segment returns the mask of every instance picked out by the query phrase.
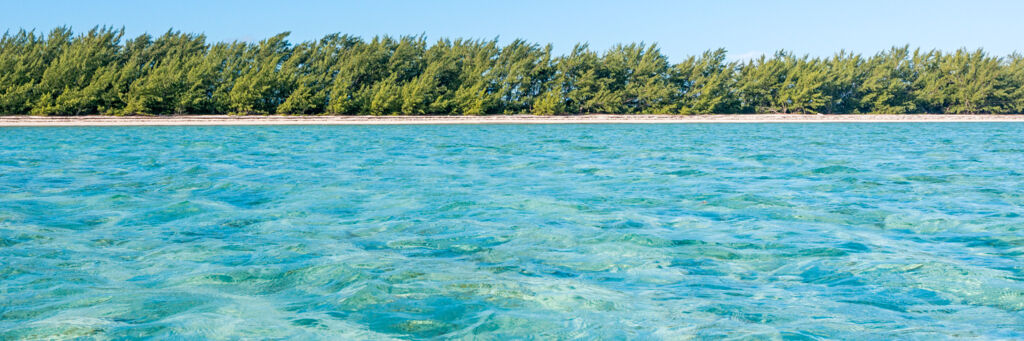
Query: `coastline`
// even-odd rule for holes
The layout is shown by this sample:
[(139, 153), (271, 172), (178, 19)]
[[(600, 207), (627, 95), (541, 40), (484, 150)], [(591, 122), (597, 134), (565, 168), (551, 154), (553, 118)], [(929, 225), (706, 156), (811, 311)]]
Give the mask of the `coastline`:
[(626, 115), (591, 114), (587, 115), (555, 116), (512, 115), (472, 116), (259, 116), (199, 115), (177, 116), (0, 116), (0, 127), (90, 126), (205, 126), (228, 125), (411, 125), (434, 124), (613, 124), (692, 123), (877, 123), (962, 122), (1024, 122), (1024, 115), (963, 115), (919, 114), (874, 115), (868, 114), (846, 115), (766, 114), (686, 115)]

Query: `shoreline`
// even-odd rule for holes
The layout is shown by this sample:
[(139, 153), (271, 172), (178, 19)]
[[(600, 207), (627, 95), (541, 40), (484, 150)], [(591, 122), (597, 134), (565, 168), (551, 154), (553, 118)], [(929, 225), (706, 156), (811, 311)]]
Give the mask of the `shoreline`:
[(843, 115), (769, 114), (670, 115), (627, 115), (589, 114), (566, 116), (505, 115), (481, 116), (265, 116), (192, 115), (184, 116), (0, 116), (0, 127), (92, 126), (206, 126), (229, 125), (434, 125), (461, 124), (624, 124), (683, 123), (900, 123), (951, 122), (1024, 122), (1024, 115), (968, 115), (914, 114), (877, 115), (869, 114)]

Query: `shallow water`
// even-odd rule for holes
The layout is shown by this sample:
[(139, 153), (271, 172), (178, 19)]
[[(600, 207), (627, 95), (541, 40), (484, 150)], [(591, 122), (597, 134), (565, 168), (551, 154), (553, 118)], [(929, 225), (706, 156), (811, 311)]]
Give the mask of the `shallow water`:
[(1023, 338), (1024, 327), (1024, 123), (899, 123), (895, 124), (755, 124), (182, 127), (0, 128), (0, 338), (276, 338), (366, 339), (407, 338), (675, 339), (684, 338)]

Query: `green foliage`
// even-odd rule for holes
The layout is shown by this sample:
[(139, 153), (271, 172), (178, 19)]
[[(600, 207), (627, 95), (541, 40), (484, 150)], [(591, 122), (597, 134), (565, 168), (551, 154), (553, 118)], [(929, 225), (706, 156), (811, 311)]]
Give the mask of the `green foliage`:
[(1009, 57), (1009, 64), (1004, 72), (1003, 78), (1004, 86), (1003, 93), (1005, 97), (1003, 100), (1002, 106), (1007, 109), (1007, 112), (1019, 113), (1024, 112), (1024, 58), (1021, 54), (1015, 53)]
[(1004, 83), (1009, 80), (1004, 77), (1005, 70), (1001, 67), (1003, 63), (1000, 58), (990, 57), (981, 50), (972, 52), (961, 49), (952, 54), (944, 55), (938, 51), (932, 51), (926, 54), (915, 56), (915, 62), (930, 72), (924, 72), (919, 78), (916, 96), (922, 106), (931, 112), (941, 112), (957, 114), (1000, 113), (1010, 110), (1004, 106), (1008, 88), (1016, 88)]
[(190, 86), (197, 80), (190, 81), (189, 76), (200, 64), (206, 49), (204, 36), (184, 34), (170, 31), (150, 44), (148, 36), (143, 36), (128, 43), (127, 45), (141, 50), (122, 67), (117, 82), (122, 87), (127, 83), (127, 91), (121, 93), (120, 99), (125, 103), (120, 112), (127, 114), (145, 114), (150, 115), (183, 114), (194, 108), (191, 96), (195, 96)]
[(741, 66), (737, 90), (748, 111), (776, 113), (816, 113), (827, 106), (832, 99), (826, 92), (828, 73), (827, 61), (806, 57), (797, 57), (785, 51), (779, 51), (771, 58), (762, 56)]
[(397, 83), (397, 77), (390, 77), (378, 83), (374, 86), (372, 93), (373, 95), (370, 102), (368, 113), (372, 115), (393, 115), (401, 113), (402, 102), (401, 95), (401, 88)]
[(558, 80), (566, 92), (568, 111), (574, 113), (586, 113), (602, 111), (608, 99), (597, 99), (599, 92), (608, 92), (604, 89), (610, 80), (605, 77), (603, 71), (599, 69), (600, 60), (596, 52), (590, 51), (588, 46), (577, 44), (570, 54), (559, 59), (557, 63)]
[(860, 105), (862, 93), (860, 87), (865, 81), (868, 71), (865, 66), (865, 60), (859, 55), (841, 51), (831, 58), (824, 61), (826, 79), (822, 90), (829, 100), (823, 109), (827, 113), (857, 113)]
[(566, 108), (565, 105), (565, 100), (559, 89), (553, 89), (546, 91), (539, 96), (535, 102), (532, 112), (537, 115), (553, 115), (565, 113)]
[(737, 80), (736, 75), (738, 64), (734, 62), (726, 63), (726, 51), (722, 49), (711, 51), (706, 51), (699, 57), (692, 56), (673, 67), (673, 82), (678, 90), (678, 99), (674, 105), (674, 111), (684, 114), (740, 113), (740, 102), (735, 90)]
[(91, 29), (87, 34), (72, 38), (69, 29), (56, 29), (49, 37), (46, 44), (53, 48), (54, 58), (48, 63), (39, 80), (31, 91), (35, 96), (30, 113), (44, 115), (74, 115), (103, 113), (117, 104), (109, 92), (112, 86), (112, 80), (118, 69), (117, 65), (123, 29), (119, 30), (104, 27)]
[(629, 45), (616, 45), (604, 55), (602, 64), (606, 66), (608, 74), (612, 80), (609, 84), (609, 89), (621, 95), (615, 97), (621, 102), (614, 104), (615, 113), (664, 113), (665, 109), (671, 102), (674, 91), (669, 81), (669, 63), (667, 58), (662, 54), (655, 44), (648, 47), (643, 44), (631, 44)]
[(552, 48), (517, 39), (501, 47), (496, 40), (441, 39), (430, 45), (423, 36), (375, 37), (368, 41), (348, 35), (330, 34), (316, 41), (289, 43), (286, 32), (256, 43), (240, 42), (207, 43), (205, 36), (171, 31), (155, 38), (148, 35), (123, 40), (123, 29), (97, 27), (78, 35), (63, 26), (44, 34), (23, 30), (3, 34), (0, 45), (0, 114), (73, 115), (276, 114), (289, 115), (456, 115), (613, 113), (617, 114), (804, 113), (949, 113), (953, 114), (1024, 113), (1024, 57), (1017, 53), (1002, 59), (980, 51), (920, 51), (901, 46), (867, 57), (842, 51), (828, 58), (812, 58), (783, 51), (742, 62), (728, 61), (725, 49), (708, 51), (673, 64), (654, 44), (620, 44), (600, 53), (581, 43), (564, 56), (552, 56)]
[(274, 113), (278, 105), (284, 102), (286, 98), (292, 91), (290, 78), (294, 75), (282, 71), (282, 66), (292, 54), (289, 44), (285, 39), (289, 33), (285, 32), (262, 41), (255, 45), (246, 47), (243, 53), (243, 59), (241, 75), (236, 79), (229, 93), (229, 104), (232, 113), (245, 115), (252, 114), (267, 114)]
[(910, 60), (909, 47), (905, 46), (880, 53), (866, 62), (865, 67), (867, 71), (865, 80), (859, 87), (858, 91), (862, 94), (860, 112), (886, 114), (906, 113), (917, 112), (918, 108), (914, 96), (914, 86), (916, 79), (915, 64)]

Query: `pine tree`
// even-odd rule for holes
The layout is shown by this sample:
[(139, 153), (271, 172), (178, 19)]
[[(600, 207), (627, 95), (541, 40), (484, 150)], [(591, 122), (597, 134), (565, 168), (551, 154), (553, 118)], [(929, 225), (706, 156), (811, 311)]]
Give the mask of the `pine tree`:
[(838, 113), (842, 114), (857, 113), (861, 104), (862, 94), (859, 90), (860, 86), (864, 83), (867, 76), (867, 69), (864, 65), (866, 61), (858, 54), (849, 53), (841, 51), (830, 58), (824, 61), (826, 70), (826, 81), (823, 89), (829, 100), (824, 109), (825, 113)]
[(502, 47), (495, 40), (441, 39), (429, 45), (424, 36), (375, 37), (370, 41), (339, 33), (292, 45), (284, 33), (256, 43), (236, 42), (206, 43), (206, 37), (170, 30), (155, 39), (147, 34), (122, 41), (123, 29), (96, 27), (78, 36), (63, 26), (44, 35), (23, 30), (2, 34), (0, 44), (0, 114), (74, 115), (95, 114), (159, 115), (182, 114), (237, 114), (452, 115), (591, 113), (639, 114), (646, 113), (918, 113), (927, 112), (961, 114), (1024, 112), (1024, 60), (1018, 53), (1002, 59), (978, 50), (947, 53), (898, 47), (867, 57), (841, 51), (829, 58), (813, 58), (782, 51), (745, 62), (727, 62), (727, 53), (720, 49), (687, 58), (673, 66), (654, 44), (618, 44), (600, 54), (578, 44), (567, 55), (554, 57), (551, 46), (516, 40)]
[(789, 113), (789, 104), (783, 97), (782, 90), (790, 85), (789, 78), (790, 70), (795, 63), (792, 55), (784, 51), (780, 51), (770, 58), (763, 55), (757, 59), (749, 61), (740, 67), (740, 80), (738, 84), (738, 92), (746, 111), (750, 112)]
[(33, 103), (32, 113), (46, 115), (67, 115), (100, 114), (100, 107), (110, 107), (101, 97), (110, 87), (111, 74), (116, 70), (115, 58), (121, 48), (120, 41), (123, 35), (123, 29), (117, 30), (105, 27), (95, 27), (86, 34), (71, 38), (58, 29), (48, 39), (47, 44), (58, 45), (60, 52), (47, 67), (34, 91), (38, 95)]
[(249, 46), (243, 54), (245, 62), (241, 74), (236, 80), (228, 96), (232, 113), (239, 114), (267, 114), (276, 112), (277, 106), (281, 104), (292, 91), (287, 75), (282, 74), (279, 69), (290, 56), (291, 51), (289, 43), (284, 39), (290, 34), (286, 32), (264, 40), (253, 46)]
[(778, 103), (783, 107), (783, 113), (817, 113), (829, 103), (832, 99), (824, 92), (827, 85), (828, 70), (823, 62), (818, 59), (810, 59), (805, 56), (801, 58), (787, 58), (786, 63), (788, 64), (785, 82), (780, 89)]
[(391, 77), (375, 84), (369, 106), (369, 114), (374, 115), (393, 115), (400, 114), (402, 109), (401, 86), (397, 84), (397, 77)]
[(937, 112), (956, 114), (1001, 113), (1005, 109), (1000, 105), (1001, 97), (1007, 97), (1003, 91), (1006, 87), (1002, 83), (1000, 66), (1003, 64), (1001, 59), (988, 56), (981, 49), (973, 52), (961, 49), (951, 54), (944, 54), (938, 51), (933, 51), (919, 58), (919, 62), (927, 71), (920, 79), (920, 86), (916, 96), (925, 107)]
[(603, 88), (606, 81), (602, 75), (603, 71), (598, 69), (599, 59), (596, 53), (590, 50), (586, 44), (577, 44), (569, 55), (558, 59), (557, 64), (558, 73), (566, 93), (568, 111), (576, 113), (589, 113), (601, 111), (602, 103), (595, 100), (599, 91)]
[(538, 115), (553, 115), (565, 113), (565, 100), (560, 90), (556, 88), (551, 88), (540, 95), (535, 102), (532, 113)]
[(917, 112), (918, 108), (914, 97), (915, 87), (919, 73), (910, 58), (910, 50), (908, 46), (895, 47), (885, 52), (880, 53), (869, 59), (863, 66), (867, 69), (864, 81), (858, 88), (857, 92), (861, 94), (860, 107), (859, 111), (865, 113), (892, 114)]
[(498, 91), (498, 81), (492, 71), (495, 66), (495, 61), (500, 50), (497, 46), (497, 39), (488, 41), (456, 40), (454, 45), (461, 60), (459, 74), (459, 84), (453, 95), (453, 114), (472, 115), (481, 115), (498, 113), (500, 98)]
[(1003, 74), (1004, 84), (1004, 92), (1005, 96), (1002, 102), (1005, 112), (1016, 113), (1024, 113), (1024, 55), (1015, 53), (1008, 57), (1009, 61), (1006, 65), (1006, 69)]
[[(16, 34), (5, 33), (0, 40), (0, 70), (6, 70), (0, 73), (0, 115), (9, 114), (24, 114), (31, 111), (31, 105), (36, 93), (36, 85), (42, 77), (43, 73), (51, 62), (55, 54), (51, 49), (47, 49), (47, 41), (44, 36), (20, 29)], [(50, 33), (51, 37), (71, 34), (66, 28), (59, 28)]]
[(706, 51), (699, 57), (692, 56), (680, 63), (673, 66), (672, 73), (673, 82), (678, 90), (676, 104), (673, 111), (685, 114), (735, 113), (740, 111), (739, 99), (735, 91), (737, 62), (726, 63), (727, 52), (723, 48), (712, 51)]

